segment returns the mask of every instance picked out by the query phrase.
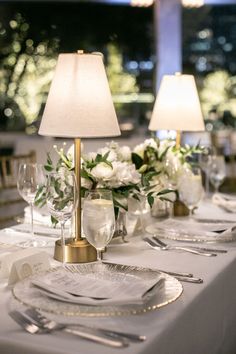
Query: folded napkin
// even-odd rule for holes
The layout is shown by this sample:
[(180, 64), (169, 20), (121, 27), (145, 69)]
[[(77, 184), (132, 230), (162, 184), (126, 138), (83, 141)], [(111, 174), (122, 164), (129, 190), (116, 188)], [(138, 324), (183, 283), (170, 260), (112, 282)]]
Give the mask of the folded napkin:
[(119, 274), (116, 280), (115, 277), (107, 276), (103, 273), (95, 275), (87, 274), (71, 273), (61, 268), (59, 270), (36, 278), (32, 279), (31, 284), (37, 288), (42, 295), (64, 302), (97, 306), (100, 305), (117, 305), (142, 304), (150, 299), (164, 285), (165, 279), (162, 275), (157, 273), (156, 276), (146, 280), (127, 274)]
[(216, 205), (223, 208), (225, 210), (229, 212), (236, 212), (236, 197), (231, 196), (223, 194), (217, 193), (215, 194), (214, 194), (212, 198), (212, 202)]

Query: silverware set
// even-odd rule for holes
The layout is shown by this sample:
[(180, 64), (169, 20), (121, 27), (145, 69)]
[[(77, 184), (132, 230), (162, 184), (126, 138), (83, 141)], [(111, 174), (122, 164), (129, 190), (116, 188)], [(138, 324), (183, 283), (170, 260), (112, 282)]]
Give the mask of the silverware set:
[(97, 327), (88, 326), (80, 324), (67, 324), (59, 323), (49, 319), (41, 314), (37, 309), (29, 308), (24, 311), (16, 310), (9, 312), (10, 317), (17, 323), (27, 332), (31, 334), (39, 334), (50, 333), (54, 331), (63, 331), (70, 334), (77, 336), (83, 339), (101, 344), (112, 347), (119, 348), (123, 348), (128, 346), (132, 342), (142, 342), (146, 340), (146, 336), (131, 333), (123, 332)]
[(214, 257), (217, 256), (217, 253), (227, 253), (227, 251), (222, 249), (212, 248), (201, 247), (195, 246), (191, 246), (185, 247), (187, 246), (170, 245), (164, 242), (158, 238), (155, 235), (151, 237), (144, 237), (143, 239), (151, 248), (164, 251), (171, 250), (180, 250), (198, 255), (210, 257)]
[[(175, 250), (179, 250), (195, 254), (196, 255), (206, 256), (209, 257), (213, 257), (217, 256), (217, 253), (227, 253), (227, 250), (215, 248), (210, 248), (194, 246), (184, 247), (186, 246), (179, 246), (169, 245), (161, 240), (155, 235), (151, 236), (153, 237), (144, 237), (143, 240), (153, 249), (161, 251)], [(195, 277), (190, 273), (186, 273), (166, 271), (160, 270), (160, 271), (168, 274), (173, 276), (179, 280), (179, 281), (199, 284), (203, 283), (203, 279)]]

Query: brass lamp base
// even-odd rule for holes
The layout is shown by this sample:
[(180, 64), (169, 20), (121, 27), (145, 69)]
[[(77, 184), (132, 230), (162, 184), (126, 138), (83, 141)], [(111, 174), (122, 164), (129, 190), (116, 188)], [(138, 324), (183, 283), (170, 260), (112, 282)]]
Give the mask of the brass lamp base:
[[(97, 257), (96, 249), (92, 246), (84, 239), (79, 239), (71, 238), (66, 240), (65, 251), (65, 257), (64, 262), (69, 263), (84, 263), (96, 261)], [(55, 243), (54, 255), (54, 259), (58, 260), (59, 261), (63, 261), (63, 251), (62, 247), (61, 240), (57, 240)]]

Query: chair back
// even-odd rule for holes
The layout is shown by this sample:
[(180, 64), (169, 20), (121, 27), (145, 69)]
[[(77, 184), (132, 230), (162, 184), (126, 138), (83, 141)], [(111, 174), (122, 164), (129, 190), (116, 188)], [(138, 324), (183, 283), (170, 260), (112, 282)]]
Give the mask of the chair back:
[(36, 162), (36, 153), (32, 150), (29, 154), (21, 155), (0, 156), (0, 189), (13, 188), (15, 188), (17, 184), (17, 173), (18, 175), (19, 165), (22, 163), (32, 163)]
[(20, 155), (0, 156), (0, 228), (2, 228), (16, 224), (16, 220), (18, 217), (23, 215), (24, 208), (27, 204), (20, 196), (17, 189), (17, 177), (20, 163), (36, 163), (36, 154), (33, 150), (28, 154)]

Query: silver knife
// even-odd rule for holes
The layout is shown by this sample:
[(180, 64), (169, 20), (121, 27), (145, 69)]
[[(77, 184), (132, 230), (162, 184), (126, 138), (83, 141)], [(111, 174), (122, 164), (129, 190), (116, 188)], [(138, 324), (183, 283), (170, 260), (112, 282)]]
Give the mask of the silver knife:
[(235, 220), (231, 220), (217, 219), (209, 219), (199, 218), (195, 218), (194, 221), (201, 223), (217, 224), (225, 224), (230, 223), (228, 224), (234, 223), (235, 225)]
[(203, 283), (203, 279), (194, 277), (187, 277), (175, 276), (176, 279), (183, 282), (187, 282), (192, 283), (199, 284)]
[(187, 246), (190, 247), (194, 249), (199, 250), (200, 250), (208, 252), (223, 253), (227, 253), (228, 251), (224, 249), (209, 248), (194, 246)]

